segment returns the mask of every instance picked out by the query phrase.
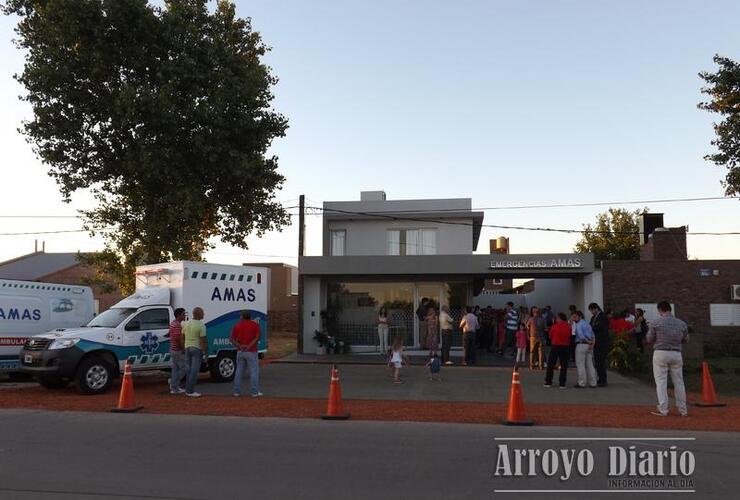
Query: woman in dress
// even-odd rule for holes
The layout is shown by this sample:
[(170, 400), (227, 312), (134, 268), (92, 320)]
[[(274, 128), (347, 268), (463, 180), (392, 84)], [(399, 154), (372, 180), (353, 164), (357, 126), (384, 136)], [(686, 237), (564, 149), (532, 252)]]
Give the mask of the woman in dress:
[(437, 350), (439, 342), (439, 327), (437, 314), (435, 307), (429, 307), (426, 318), (427, 328), (426, 346), (430, 353), (430, 357)]

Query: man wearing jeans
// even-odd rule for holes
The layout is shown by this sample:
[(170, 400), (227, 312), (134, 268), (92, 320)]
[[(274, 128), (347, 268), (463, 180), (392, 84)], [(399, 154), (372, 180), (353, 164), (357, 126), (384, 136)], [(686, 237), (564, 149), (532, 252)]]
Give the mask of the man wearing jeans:
[(181, 394), (186, 392), (182, 385), (183, 380), (187, 374), (187, 364), (185, 360), (185, 353), (183, 349), (182, 332), (182, 323), (185, 318), (185, 309), (181, 308), (177, 308), (174, 312), (175, 319), (170, 324), (168, 333), (169, 337), (170, 345), (171, 373), (170, 380), (170, 394)]
[(688, 341), (688, 329), (686, 323), (674, 317), (671, 312), (671, 306), (667, 301), (658, 302), (657, 307), (660, 317), (650, 323), (646, 339), (648, 343), (653, 344), (654, 351), (653, 358), (653, 369), (658, 401), (657, 412), (650, 412), (655, 415), (664, 417), (668, 415), (669, 407), (667, 389), (667, 379), (669, 371), (672, 380), (677, 408), (681, 416), (687, 416), (687, 409), (685, 389), (682, 371), (683, 366), (682, 357), (682, 345)]
[(195, 386), (200, 370), (201, 362), (207, 350), (206, 335), (206, 328), (203, 321), (204, 315), (203, 309), (196, 306), (193, 310), (193, 319), (185, 323), (183, 327), (184, 344), (188, 369), (186, 387), (186, 396), (191, 397), (200, 397), (201, 393), (195, 392)]
[(233, 327), (230, 338), (232, 343), (237, 349), (233, 396), (238, 397), (241, 395), (241, 385), (245, 367), (249, 370), (251, 395), (253, 397), (260, 397), (263, 395), (259, 390), (259, 362), (257, 348), (260, 337), (260, 330), (259, 326), (256, 322), (251, 320), (249, 311), (244, 310), (241, 314), (241, 320)]

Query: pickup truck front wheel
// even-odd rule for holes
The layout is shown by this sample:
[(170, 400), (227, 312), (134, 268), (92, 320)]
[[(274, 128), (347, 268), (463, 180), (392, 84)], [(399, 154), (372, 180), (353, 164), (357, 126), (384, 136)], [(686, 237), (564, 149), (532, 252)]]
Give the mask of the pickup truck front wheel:
[(114, 377), (113, 368), (110, 364), (100, 357), (94, 356), (83, 359), (78, 367), (75, 378), (76, 386), (79, 393), (88, 395), (105, 393), (109, 389)]
[(236, 367), (235, 354), (232, 352), (220, 352), (215, 361), (211, 364), (210, 369), (211, 378), (217, 382), (228, 382), (233, 380), (235, 373)]

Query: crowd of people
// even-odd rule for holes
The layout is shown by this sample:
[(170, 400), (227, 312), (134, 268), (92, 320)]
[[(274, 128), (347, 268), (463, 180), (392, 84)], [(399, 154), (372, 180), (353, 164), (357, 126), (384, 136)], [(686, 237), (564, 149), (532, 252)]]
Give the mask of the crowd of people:
[[(462, 334), (462, 365), (476, 364), (478, 350), (512, 357), (517, 368), (528, 365), (529, 369), (546, 371), (545, 386), (551, 387), (555, 369), (559, 369), (559, 387), (566, 388), (568, 365), (575, 363), (577, 370), (576, 388), (607, 387), (607, 359), (610, 347), (610, 331), (621, 337), (632, 339), (641, 351), (649, 328), (642, 309), (627, 309), (614, 313), (602, 310), (596, 302), (588, 306), (589, 320), (575, 305), (571, 305), (568, 312), (554, 312), (551, 306), (539, 307), (516, 307), (509, 301), (503, 309), (472, 307), (465, 307), (457, 326)], [(424, 297), (416, 311), (419, 323), (420, 345), (429, 352), (430, 366), (436, 366), (437, 352), (441, 353), (439, 365), (454, 365), (450, 355), (455, 322), (448, 306), (444, 305), (438, 309), (433, 301)], [(389, 350), (389, 322), (386, 307), (381, 307), (378, 318), (378, 333), (381, 352), (389, 354), (389, 364), (397, 368), (394, 380), (400, 383), (398, 375), (402, 361), (403, 340), (400, 335), (394, 339)]]

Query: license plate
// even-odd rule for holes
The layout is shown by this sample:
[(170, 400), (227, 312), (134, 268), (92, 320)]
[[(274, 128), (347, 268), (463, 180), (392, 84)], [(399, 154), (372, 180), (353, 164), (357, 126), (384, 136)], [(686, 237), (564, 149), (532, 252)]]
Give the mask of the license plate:
[(24, 357), (24, 363), (28, 364), (32, 364), (33, 362), (33, 356), (29, 354), (26, 354)]

